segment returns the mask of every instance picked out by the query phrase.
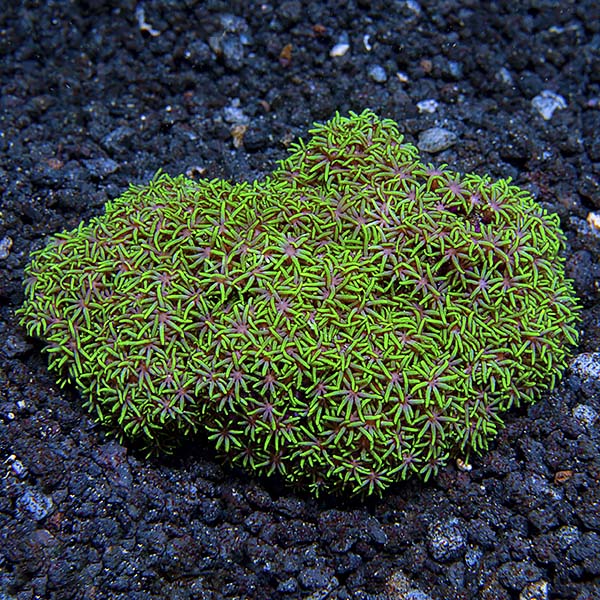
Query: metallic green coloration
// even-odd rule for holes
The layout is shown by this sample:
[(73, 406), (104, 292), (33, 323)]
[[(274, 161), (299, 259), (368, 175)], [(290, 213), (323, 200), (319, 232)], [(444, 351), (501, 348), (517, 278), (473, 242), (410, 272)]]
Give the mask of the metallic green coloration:
[(260, 474), (280, 473), (289, 482), (307, 485), (312, 491), (331, 490), (370, 494), (415, 474), (427, 481), (450, 456), (484, 451), (503, 423), (503, 412), (555, 385), (577, 340), (577, 302), (560, 255), (564, 243), (557, 216), (548, 214), (524, 191), (504, 180), (496, 181), (421, 164), (415, 147), (403, 143), (396, 124), (365, 111), (315, 126), (307, 143), (299, 142), (266, 182), (233, 184), (220, 180), (195, 182), (160, 174), (146, 187), (133, 187), (106, 207), (105, 215), (51, 239), (26, 268), (26, 301), (18, 313), (29, 334), (46, 340), (50, 369), (57, 372), (61, 383), (73, 382), (98, 420), (125, 438), (139, 439), (149, 448), (167, 448), (200, 430), (232, 461)]

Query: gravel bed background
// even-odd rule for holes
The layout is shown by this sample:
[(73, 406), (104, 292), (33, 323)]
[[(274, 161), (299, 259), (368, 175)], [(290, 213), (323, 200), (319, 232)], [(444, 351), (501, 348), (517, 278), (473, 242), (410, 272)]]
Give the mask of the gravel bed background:
[[(600, 5), (593, 1), (459, 2), (455, 1), (245, 2), (148, 1), (144, 2), (9, 1), (0, 1), (0, 452), (0, 599), (282, 599), (527, 600), (600, 598), (600, 265), (600, 230), (590, 214), (600, 215)], [(581, 345), (560, 387), (532, 407), (512, 412), (489, 453), (473, 461), (473, 471), (463, 473), (451, 466), (430, 483), (408, 482), (367, 503), (337, 498), (315, 499), (281, 486), (277, 480), (257, 480), (219, 463), (202, 439), (181, 449), (174, 457), (150, 460), (113, 440), (85, 414), (74, 389), (59, 390), (47, 372), (40, 344), (26, 337), (13, 313), (22, 300), (21, 275), (30, 251), (43, 245), (47, 236), (101, 213), (104, 202), (121, 194), (129, 183), (146, 183), (160, 167), (173, 175), (251, 179), (268, 174), (293, 139), (306, 135), (312, 122), (367, 107), (395, 121), (428, 161), (514, 180), (560, 217), (568, 237), (567, 266), (584, 306)]]

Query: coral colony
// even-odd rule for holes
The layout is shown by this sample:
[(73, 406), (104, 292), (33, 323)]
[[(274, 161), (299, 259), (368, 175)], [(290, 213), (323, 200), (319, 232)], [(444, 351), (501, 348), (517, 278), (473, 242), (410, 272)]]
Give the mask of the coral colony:
[(278, 473), (289, 482), (308, 486), (315, 493), (328, 490), (370, 495), (414, 474), (426, 481), (451, 458), (485, 450), (503, 423), (503, 412), (554, 387), (577, 340), (577, 302), (560, 255), (564, 243), (557, 216), (546, 213), (526, 192), (506, 182), (422, 164), (414, 146), (404, 143), (395, 123), (367, 111), (314, 126), (309, 142), (298, 142), (266, 181), (235, 184), (219, 180), (196, 181), (159, 174), (146, 186), (133, 186), (90, 223), (52, 237), (47, 247), (34, 253), (26, 270), (25, 303), (18, 313), (29, 334), (46, 340), (50, 367), (61, 383), (74, 382), (97, 420), (124, 438), (135, 439), (151, 450), (172, 448), (178, 441), (203, 430), (219, 452), (250, 471), (261, 474)]

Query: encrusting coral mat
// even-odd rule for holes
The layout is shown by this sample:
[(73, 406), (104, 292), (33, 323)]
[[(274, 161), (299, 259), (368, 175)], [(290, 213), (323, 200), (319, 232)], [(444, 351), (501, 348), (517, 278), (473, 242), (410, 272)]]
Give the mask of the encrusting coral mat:
[(263, 474), (279, 473), (290, 482), (306, 484), (313, 492), (328, 490), (371, 494), (413, 474), (427, 479), (452, 456), (463, 457), (484, 450), (503, 423), (503, 412), (555, 385), (577, 340), (577, 303), (570, 280), (565, 279), (558, 216), (546, 213), (527, 192), (508, 183), (422, 164), (414, 146), (403, 143), (396, 124), (367, 111), (314, 126), (308, 143), (298, 142), (267, 180), (240, 184), (157, 175), (148, 186), (134, 186), (107, 206), (104, 214), (70, 232), (54, 235), (46, 247), (34, 253), (26, 272), (26, 302), (18, 313), (29, 334), (46, 340), (50, 369), (79, 389), (96, 418), (123, 438), (137, 439), (150, 450), (167, 449), (202, 429), (220, 452), (251, 471)]

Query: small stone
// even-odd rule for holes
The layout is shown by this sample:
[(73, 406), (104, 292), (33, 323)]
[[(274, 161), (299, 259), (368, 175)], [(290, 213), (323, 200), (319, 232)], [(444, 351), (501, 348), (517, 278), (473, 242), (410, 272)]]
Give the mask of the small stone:
[(429, 527), (428, 534), (428, 548), (431, 554), (436, 561), (447, 562), (457, 559), (464, 551), (466, 546), (466, 540), (461, 527), (460, 521), (454, 517), (444, 521), (435, 523)]
[(27, 469), (20, 460), (14, 460), (11, 465), (11, 468), (17, 477), (21, 478), (21, 479), (25, 477), (27, 473)]
[(260, 150), (268, 146), (271, 141), (265, 123), (260, 120), (251, 123), (248, 127), (248, 129), (245, 133), (243, 140), (244, 146), (246, 150), (252, 152)]
[(135, 132), (131, 127), (121, 126), (116, 128), (108, 134), (102, 139), (102, 145), (109, 151), (122, 151), (128, 142), (135, 134)]
[(83, 163), (90, 174), (95, 177), (102, 178), (116, 171), (119, 166), (117, 162), (111, 159), (105, 158), (84, 160)]
[(368, 74), (370, 78), (374, 81), (378, 83), (383, 83), (387, 81), (387, 75), (385, 70), (382, 66), (378, 65), (372, 65), (368, 70)]
[(571, 369), (575, 374), (583, 379), (591, 379), (600, 380), (600, 352), (594, 352), (592, 353), (586, 353), (580, 354), (573, 359), (569, 365)]
[(0, 260), (4, 260), (9, 256), (11, 247), (12, 247), (13, 243), (12, 237), (6, 236), (0, 240)]
[(381, 545), (385, 545), (388, 539), (387, 535), (383, 529), (380, 523), (375, 517), (369, 518), (366, 524), (367, 530), (372, 540), (377, 543)]
[(244, 46), (250, 43), (247, 34), (248, 26), (244, 19), (230, 14), (225, 14), (221, 16), (221, 23), (222, 31), (214, 34), (209, 37), (207, 41), (210, 48), (217, 56), (221, 56), (226, 67), (232, 70), (236, 71), (242, 68), (244, 64), (245, 56)]
[(449, 61), (448, 64), (448, 71), (454, 78), (459, 79), (462, 77), (462, 67), (460, 63), (456, 61)]
[(244, 136), (247, 129), (247, 125), (235, 125), (231, 130), (231, 134), (233, 139), (233, 143), (234, 147), (238, 149), (242, 147), (244, 143)]
[(211, 50), (218, 56), (222, 55), (221, 40), (221, 35), (215, 34), (208, 37), (207, 42)]
[(237, 125), (247, 125), (250, 120), (248, 116), (244, 114), (243, 110), (240, 106), (240, 101), (236, 98), (227, 106), (223, 107), (223, 118), (227, 123), (231, 123)]
[(221, 48), (224, 62), (226, 66), (232, 70), (237, 71), (243, 67), (244, 63), (244, 51), (243, 42), (240, 36), (228, 34), (221, 40)]
[(538, 581), (530, 583), (525, 586), (521, 592), (519, 596), (519, 600), (548, 600), (548, 582), (542, 580), (538, 580)]
[(595, 109), (600, 108), (600, 97), (593, 97), (587, 101), (586, 106), (589, 108)]
[(26, 511), (37, 521), (41, 521), (49, 514), (53, 507), (53, 503), (52, 498), (35, 489), (27, 489), (17, 502), (19, 508)]
[(5, 346), (4, 347), (4, 352), (8, 357), (13, 358), (17, 356), (21, 355), (30, 350), (32, 346), (29, 342), (22, 337), (18, 335), (9, 334), (7, 337)]
[(329, 53), (330, 57), (340, 57), (346, 54), (350, 47), (349, 43), (336, 43), (332, 48)]
[(599, 213), (589, 212), (586, 218), (586, 221), (594, 228), (598, 230), (600, 230), (600, 215)]
[(211, 62), (212, 58), (211, 50), (207, 43), (202, 40), (198, 39), (193, 41), (189, 44), (184, 52), (184, 58), (191, 63), (193, 67), (202, 67), (207, 65)]
[(430, 114), (435, 112), (438, 106), (438, 102), (434, 99), (426, 99), (417, 103), (417, 108), (420, 113), (430, 113)]
[(244, 33), (248, 31), (248, 25), (245, 19), (230, 13), (224, 13), (220, 15), (220, 23), (222, 28), (224, 32), (229, 33)]
[(458, 138), (453, 132), (443, 128), (434, 127), (421, 132), (417, 145), (420, 150), (425, 152), (434, 153), (440, 152), (450, 147), (455, 144)]
[(297, 581), (291, 577), (279, 583), (277, 589), (279, 592), (286, 593), (292, 593), (296, 591), (298, 586)]
[(598, 419), (598, 414), (592, 406), (584, 404), (579, 404), (573, 408), (573, 417), (584, 427), (589, 430), (593, 428)]
[(324, 589), (331, 587), (336, 587), (338, 584), (337, 578), (335, 578), (333, 569), (326, 567), (308, 567), (301, 571), (298, 578), (302, 586), (307, 589), (312, 590)]
[(480, 562), (483, 556), (483, 552), (477, 547), (475, 548), (468, 548), (465, 554), (465, 564), (471, 569), (475, 569)]
[(542, 117), (545, 120), (549, 120), (552, 118), (554, 111), (558, 109), (561, 110), (566, 108), (567, 106), (566, 100), (561, 96), (550, 90), (544, 90), (532, 99), (532, 105)]
[(288, 27), (301, 21), (303, 14), (303, 8), (302, 3), (296, 0), (289, 0), (281, 3), (278, 8), (278, 14), (284, 26)]
[(560, 549), (564, 551), (573, 545), (580, 537), (580, 533), (576, 526), (562, 526), (557, 532), (557, 539)]
[(584, 236), (591, 236), (595, 238), (600, 238), (600, 230), (593, 226), (587, 221), (576, 216), (572, 216), (568, 219), (571, 226)]
[(472, 469), (472, 465), (467, 462), (461, 458), (459, 456), (456, 460), (456, 464), (459, 471), (464, 472), (470, 472)]
[(574, 473), (570, 468), (566, 470), (561, 470), (556, 472), (554, 476), (554, 484), (562, 484), (566, 482), (571, 479)]
[(206, 168), (200, 165), (192, 165), (187, 168), (185, 173), (187, 178), (193, 179), (204, 176), (206, 172)]
[(153, 28), (150, 23), (146, 22), (144, 8), (139, 4), (135, 11), (136, 18), (138, 23), (139, 30), (144, 31), (148, 33), (153, 37), (159, 36), (161, 32), (158, 30)]
[(525, 561), (519, 562), (508, 562), (501, 567), (498, 572), (498, 577), (501, 584), (508, 589), (516, 591), (522, 590), (528, 584), (541, 579), (541, 572), (538, 567)]
[(417, 16), (421, 15), (422, 11), (420, 6), (418, 2), (415, 0), (406, 0), (405, 4), (407, 8)]
[(411, 583), (408, 577), (404, 574), (402, 570), (399, 569), (392, 572), (386, 582), (386, 586), (387, 590), (392, 597), (401, 597), (407, 593), (411, 588)]
[(497, 74), (497, 78), (504, 83), (511, 86), (514, 85), (514, 81), (512, 75), (509, 70), (505, 67), (501, 67)]
[(565, 558), (569, 561), (581, 562), (589, 573), (595, 575), (600, 575), (600, 562), (598, 557), (600, 556), (600, 535), (595, 532), (586, 532), (572, 545)]
[(389, 600), (432, 600), (432, 597), (413, 586), (413, 582), (400, 570), (392, 572), (392, 573), (386, 582), (386, 589), (387, 595), (384, 597)]

